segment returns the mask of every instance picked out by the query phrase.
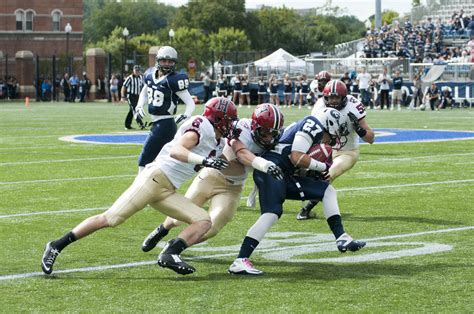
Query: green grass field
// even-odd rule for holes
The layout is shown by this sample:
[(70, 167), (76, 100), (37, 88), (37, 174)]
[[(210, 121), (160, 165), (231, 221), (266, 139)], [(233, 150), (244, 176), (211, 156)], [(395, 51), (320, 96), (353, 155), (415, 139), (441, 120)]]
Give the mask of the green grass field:
[[(367, 240), (367, 247), (360, 252), (339, 254), (319, 205), (316, 209), (319, 219), (299, 222), (294, 218), (302, 202), (289, 200), (285, 204), (285, 213), (252, 257), (256, 267), (266, 272), (262, 277), (239, 277), (228, 274), (227, 269), (236, 256), (243, 237), (259, 215), (259, 210), (246, 208), (244, 198), (234, 220), (216, 237), (184, 254), (198, 270), (194, 275), (182, 276), (154, 264), (160, 249), (144, 254), (140, 248), (143, 238), (165, 217), (151, 208), (145, 209), (117, 228), (100, 231), (66, 248), (56, 261), (55, 272), (49, 277), (41, 275), (40, 259), (46, 242), (63, 235), (84, 219), (105, 209), (130, 185), (137, 171), (136, 161), (141, 145), (99, 145), (64, 142), (57, 139), (67, 135), (123, 132), (123, 122), (127, 109), (126, 105), (103, 104), (31, 103), (28, 109), (21, 103), (4, 103), (0, 104), (0, 262), (1, 312), (47, 312), (56, 311), (79, 312), (337, 312), (424, 312), (467, 313), (473, 311), (474, 269), (473, 265), (474, 237), (474, 140), (362, 145), (360, 163), (335, 182), (345, 228), (353, 237)], [(458, 109), (439, 112), (395, 112), (369, 111), (367, 119), (373, 128), (406, 128), (474, 131), (474, 110)], [(309, 111), (284, 109), (286, 126)], [(238, 109), (241, 117), (250, 117), (250, 109)], [(174, 237), (180, 230), (175, 228), (167, 238)], [(247, 182), (245, 196), (251, 190), (251, 182)]]

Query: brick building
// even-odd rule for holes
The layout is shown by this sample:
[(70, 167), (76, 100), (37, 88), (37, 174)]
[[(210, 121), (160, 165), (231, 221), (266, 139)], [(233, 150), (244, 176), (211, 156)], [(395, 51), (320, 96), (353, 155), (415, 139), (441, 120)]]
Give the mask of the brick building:
[[(66, 60), (67, 50), (70, 57), (74, 57), (75, 63), (83, 59), (83, 31), (82, 27), (83, 15), (83, 0), (43, 0), (39, 1), (25, 0), (1, 0), (0, 11), (0, 77), (7, 74), (14, 75), (16, 70), (15, 63), (15, 56), (17, 52), (27, 50), (44, 60), (55, 55), (60, 59)], [(69, 36), (65, 31), (65, 27), (69, 22), (71, 29)]]

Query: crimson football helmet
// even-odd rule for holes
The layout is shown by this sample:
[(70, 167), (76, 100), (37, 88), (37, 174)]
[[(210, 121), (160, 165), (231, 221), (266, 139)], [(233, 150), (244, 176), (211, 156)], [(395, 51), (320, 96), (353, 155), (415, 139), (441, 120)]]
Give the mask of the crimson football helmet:
[(347, 94), (348, 94), (346, 85), (342, 81), (338, 80), (330, 80), (326, 85), (323, 90), (323, 95), (326, 106), (334, 108), (338, 110), (342, 110), (346, 105), (347, 98)]
[(224, 97), (214, 97), (209, 100), (205, 105), (203, 116), (207, 118), (216, 129), (219, 130), (223, 137), (228, 137), (231, 133), (234, 123), (232, 123), (238, 119), (237, 113), (237, 109), (234, 103), (230, 100)]
[(254, 111), (252, 115), (251, 135), (256, 144), (265, 149), (271, 149), (277, 144), (282, 132), (284, 121), (284, 117), (278, 107), (272, 104), (268, 103), (264, 103), (257, 106)]
[(319, 90), (322, 90), (326, 85), (332, 78), (330, 73), (327, 71), (320, 71), (317, 75), (318, 86)]
[(346, 144), (347, 140), (347, 135), (349, 135), (348, 123), (346, 115), (341, 114), (339, 111), (333, 108), (328, 107), (326, 108), (322, 108), (316, 111), (314, 115), (320, 122), (323, 126), (324, 131), (328, 133), (331, 139), (329, 145), (334, 146), (342, 147)]
[[(159, 49), (156, 58), (155, 67), (159, 70), (164, 74), (170, 73), (175, 71), (175, 67), (178, 60), (178, 56), (177, 52), (173, 47), (169, 46), (164, 46), (160, 48)], [(174, 61), (174, 65), (161, 65), (160, 62), (162, 60), (169, 60)]]

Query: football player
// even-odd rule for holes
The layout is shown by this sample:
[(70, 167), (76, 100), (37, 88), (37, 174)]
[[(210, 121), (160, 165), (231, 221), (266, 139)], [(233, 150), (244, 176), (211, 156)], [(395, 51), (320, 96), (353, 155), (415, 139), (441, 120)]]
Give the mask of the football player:
[[(187, 75), (183, 74), (175, 73), (175, 67), (178, 59), (178, 55), (175, 49), (169, 46), (163, 46), (157, 52), (155, 66), (150, 68), (145, 72), (144, 79), (144, 86), (141, 91), (136, 109), (136, 114), (135, 119), (143, 119), (145, 114), (144, 107), (148, 104), (148, 113), (150, 114), (152, 126), (146, 139), (141, 153), (138, 160), (139, 172), (143, 170), (145, 166), (153, 161), (166, 143), (170, 142), (173, 138), (177, 130), (177, 125), (189, 118), (192, 114), (195, 108), (195, 104), (188, 90), (189, 82)], [(175, 117), (179, 98), (183, 101), (186, 106), (185, 113)]]
[(47, 243), (42, 259), (42, 269), (44, 273), (49, 274), (53, 271), (53, 266), (57, 257), (64, 248), (73, 242), (83, 238), (102, 228), (117, 226), (148, 205), (169, 216), (190, 224), (176, 238), (170, 241), (158, 257), (158, 265), (172, 269), (182, 275), (193, 273), (195, 269), (180, 258), (180, 253), (189, 246), (197, 242), (211, 227), (211, 220), (207, 212), (176, 191), (183, 183), (193, 177), (197, 170), (203, 167), (222, 169), (228, 166), (228, 162), (215, 156), (221, 155), (224, 145), (224, 137), (231, 137), (233, 121), (237, 119), (237, 109), (233, 102), (225, 98), (213, 98), (206, 104), (204, 114), (195, 116), (180, 127), (173, 140), (164, 146), (155, 161), (149, 164), (136, 178), (132, 184), (115, 202), (108, 210), (103, 213), (88, 218), (62, 237), (58, 239)]
[(338, 143), (343, 136), (347, 135), (347, 120), (336, 109), (326, 108), (314, 116), (308, 116), (292, 124), (285, 129), (279, 142), (274, 149), (261, 156), (266, 159), (273, 162), (282, 169), (285, 175), (285, 180), (278, 180), (267, 174), (256, 170), (253, 175), (254, 181), (258, 188), (261, 214), (257, 221), (248, 231), (242, 243), (237, 259), (233, 262), (228, 271), (233, 274), (261, 275), (263, 272), (253, 267), (249, 259), (254, 250), (262, 240), (269, 229), (281, 216), (283, 212), (283, 204), (286, 199), (300, 200), (307, 199), (319, 199), (323, 201), (325, 215), (329, 226), (335, 237), (337, 249), (341, 252), (356, 251), (365, 246), (365, 242), (355, 240), (344, 231), (337, 201), (336, 190), (326, 181), (307, 176), (294, 176), (295, 170), (300, 169), (306, 169), (321, 173), (328, 170), (329, 165), (318, 161), (306, 154), (314, 144), (325, 143), (332, 145)]
[(315, 76), (315, 80), (312, 81), (310, 85), (310, 94), (307, 96), (312, 98), (310, 99), (314, 99), (314, 103), (312, 101), (308, 107), (309, 108), (311, 108), (311, 105), (314, 104), (318, 99), (322, 98), (323, 94), (323, 90), (325, 86), (331, 79), (331, 75), (329, 72), (325, 71), (321, 71)]
[[(204, 241), (216, 235), (227, 223), (231, 221), (237, 210), (248, 173), (253, 169), (267, 173), (278, 180), (283, 179), (283, 172), (272, 162), (257, 156), (261, 155), (265, 151), (273, 148), (278, 142), (283, 128), (284, 118), (277, 106), (265, 103), (257, 106), (252, 115), (251, 119), (240, 119), (235, 127), (240, 136), (231, 140), (224, 148), (224, 154), (230, 165), (226, 169), (220, 170), (206, 168), (201, 170), (187, 191), (185, 196), (198, 206), (202, 207), (206, 201), (210, 201), (209, 212), (213, 226), (198, 242)], [(178, 220), (168, 217), (163, 223), (146, 237), (142, 245), (142, 250), (147, 252), (153, 249), (159, 241), (165, 237), (171, 229), (181, 224)]]
[[(350, 121), (349, 126), (349, 133), (347, 137), (347, 141), (343, 147), (333, 147), (333, 163), (328, 172), (328, 179), (331, 183), (338, 177), (352, 168), (358, 160), (359, 154), (359, 137), (367, 143), (372, 144), (375, 139), (375, 134), (366, 121), (366, 113), (363, 105), (355, 96), (348, 95), (346, 86), (342, 81), (336, 80), (331, 80), (325, 87), (323, 91), (323, 98), (319, 99), (312, 111), (312, 115), (316, 115), (321, 110), (328, 107), (335, 108)], [(310, 218), (310, 212), (318, 202), (317, 200), (311, 200), (300, 211), (297, 216), (297, 220), (305, 220)]]

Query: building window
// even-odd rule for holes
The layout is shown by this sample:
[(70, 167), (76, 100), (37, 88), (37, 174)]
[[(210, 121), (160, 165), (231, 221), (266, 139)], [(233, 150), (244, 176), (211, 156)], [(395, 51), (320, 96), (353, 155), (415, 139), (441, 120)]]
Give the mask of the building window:
[(25, 30), (28, 31), (32, 31), (33, 29), (33, 12), (30, 11), (26, 13), (26, 26)]
[(23, 30), (24, 14), (24, 12), (20, 11), (16, 13), (16, 30)]
[(60, 31), (60, 13), (58, 12), (54, 12), (52, 16), (52, 21), (53, 31)]

